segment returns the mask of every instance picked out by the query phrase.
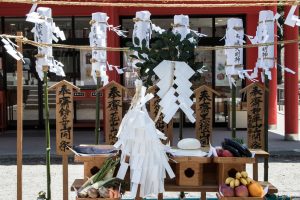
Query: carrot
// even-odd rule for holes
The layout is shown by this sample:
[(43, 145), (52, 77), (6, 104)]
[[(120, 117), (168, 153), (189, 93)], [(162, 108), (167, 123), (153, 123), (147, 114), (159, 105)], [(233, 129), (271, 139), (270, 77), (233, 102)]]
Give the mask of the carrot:
[(114, 193), (113, 189), (109, 188), (108, 190), (109, 194), (109, 198), (114, 198)]
[(120, 198), (120, 194), (118, 190), (114, 190), (114, 198)]

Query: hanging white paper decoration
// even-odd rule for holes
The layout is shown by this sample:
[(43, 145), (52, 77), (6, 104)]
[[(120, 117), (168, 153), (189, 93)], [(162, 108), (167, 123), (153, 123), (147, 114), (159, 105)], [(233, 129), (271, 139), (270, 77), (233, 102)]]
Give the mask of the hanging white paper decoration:
[[(26, 21), (35, 23), (35, 27), (31, 30), (34, 34), (34, 38), (35, 42), (48, 44), (52, 44), (53, 39), (56, 43), (59, 37), (61, 40), (65, 40), (65, 36), (63, 32), (57, 27), (53, 21), (52, 16), (52, 12), (51, 8), (41, 7), (37, 8), (37, 13), (35, 10), (37, 6), (34, 4), (31, 9), (27, 17)], [(49, 66), (49, 71), (54, 73), (59, 76), (65, 76), (65, 74), (62, 67), (65, 66), (60, 62), (54, 60), (51, 46), (38, 46), (38, 53), (36, 63), (36, 69), (40, 79), (43, 80), (44, 76), (43, 70), (43, 66)]]
[(23, 63), (24, 62), (23, 57), (23, 55), (15, 49), (18, 47), (15, 43), (14, 43), (8, 38), (1, 36), (0, 35), (2, 43), (4, 44), (4, 48), (6, 49), (7, 53), (11, 55), (12, 57), (18, 61), (22, 59)]
[[(103, 85), (105, 85), (109, 82), (109, 78), (106, 72), (108, 67), (108, 70), (112, 71), (114, 69), (118, 72), (116, 73), (122, 74), (123, 70), (119, 68), (120, 67), (114, 65), (110, 65), (107, 61), (107, 52), (105, 48), (107, 47), (107, 30), (109, 30), (113, 31), (119, 35), (120, 36), (126, 37), (123, 30), (119, 30), (119, 26), (114, 27), (113, 25), (109, 25), (107, 21), (108, 21), (109, 18), (106, 13), (98, 12), (94, 13), (92, 13), (92, 19), (90, 23), (91, 25), (91, 31), (89, 35), (90, 46), (94, 48), (92, 51), (92, 57), (91, 61), (92, 65), (92, 70), (91, 74), (93, 78), (95, 83), (97, 83), (97, 72), (101, 78)], [(95, 49), (97, 48), (103, 48), (103, 50)]]
[[(243, 48), (231, 48), (229, 49), (225, 49), (226, 61), (225, 71), (228, 78), (230, 87), (235, 84), (235, 79), (231, 76), (237, 75), (242, 79), (249, 76), (246, 70), (243, 70)], [(244, 31), (243, 24), (242, 20), (238, 18), (229, 18), (227, 22), (227, 26), (225, 38), (225, 46), (244, 45), (242, 44), (246, 42), (243, 39), (244, 35)]]
[[(174, 22), (172, 32), (175, 34), (180, 34), (181, 36), (181, 41), (185, 38), (186, 38), (187, 35), (192, 32), (199, 37), (203, 37), (207, 36), (207, 35), (200, 33), (194, 30), (190, 29), (189, 22), (189, 16), (187, 15), (174, 15)], [(194, 39), (195, 38), (189, 38), (190, 42), (195, 42)]]
[[(150, 48), (149, 47), (149, 45), (152, 33), (151, 28), (151, 22), (150, 18), (151, 14), (149, 11), (138, 11), (140, 12), (136, 12), (136, 17), (133, 19), (135, 23), (134, 26), (132, 38), (133, 40), (133, 45), (136, 47), (141, 47), (142, 45), (142, 41), (145, 40), (146, 42), (146, 47)], [(133, 59), (132, 63), (132, 67), (135, 68), (136, 68), (136, 63), (142, 62), (142, 61), (137, 59)], [(137, 45), (135, 42), (135, 38), (137, 38), (139, 39), (139, 43)], [(132, 53), (138, 57), (138, 52), (134, 51), (134, 53)], [(143, 56), (146, 57), (148, 56), (144, 54)]]
[[(170, 178), (176, 177), (168, 162), (168, 158), (166, 154), (166, 146), (162, 144), (160, 139), (166, 139), (163, 133), (156, 129), (155, 124), (147, 112), (145, 105), (146, 102), (153, 98), (153, 94), (146, 94), (146, 88), (142, 86), (142, 82), (140, 80), (136, 80), (136, 93), (133, 99), (131, 107), (122, 120), (117, 137), (118, 137), (118, 141), (114, 146), (119, 149), (121, 149), (122, 154), (121, 157), (121, 164), (117, 176), (119, 178), (124, 179), (128, 166), (130, 166), (131, 195), (136, 198), (138, 187), (140, 184), (140, 190), (139, 197), (145, 197), (149, 195), (157, 195), (164, 192), (164, 180), (166, 177), (166, 170)], [(129, 156), (129, 163), (126, 163), (126, 157)]]
[(291, 6), (290, 10), (286, 18), (285, 23), (287, 25), (293, 27), (295, 27), (295, 25), (300, 26), (300, 20), (298, 16), (293, 14), (295, 13), (295, 12), (297, 8), (297, 5), (292, 5), (294, 6)]
[[(91, 30), (89, 37), (91, 47), (99, 47), (106, 48), (107, 46), (107, 27), (108, 29), (107, 22), (108, 18), (106, 13), (98, 12), (96, 13), (92, 13)], [(92, 65), (92, 69), (91, 74), (96, 84), (97, 82), (97, 75), (95, 74), (99, 73), (100, 78), (101, 76), (101, 82), (102, 80), (104, 86), (105, 85), (109, 82), (106, 72), (107, 58), (107, 54), (106, 50), (94, 50), (93, 48), (92, 53), (92, 59), (91, 61)]]
[[(273, 11), (267, 10), (263, 10), (265, 11), (260, 11), (259, 16), (259, 23), (257, 28), (256, 35), (254, 38), (250, 36), (248, 36), (252, 44), (274, 43), (274, 16)], [(272, 78), (270, 69), (271, 69), (275, 66), (274, 53), (274, 45), (269, 45), (267, 46), (259, 46), (258, 49), (258, 58), (253, 72), (250, 77), (254, 79), (258, 77), (258, 70), (260, 67), (263, 71), (261, 77), (262, 77), (262, 81), (264, 81), (264, 75), (268, 75), (267, 76), (270, 81)]]
[(170, 61), (164, 60), (153, 70), (160, 80), (157, 84), (159, 90), (156, 94), (162, 99), (158, 104), (162, 107), (161, 111), (164, 115), (163, 121), (167, 123), (171, 120), (176, 113), (179, 108), (183, 111), (191, 122), (194, 123), (195, 119), (193, 115), (194, 112), (191, 107), (193, 103), (190, 98), (193, 93), (191, 89), (192, 84), (189, 80), (195, 73), (193, 69), (189, 65), (184, 62), (174, 61)]

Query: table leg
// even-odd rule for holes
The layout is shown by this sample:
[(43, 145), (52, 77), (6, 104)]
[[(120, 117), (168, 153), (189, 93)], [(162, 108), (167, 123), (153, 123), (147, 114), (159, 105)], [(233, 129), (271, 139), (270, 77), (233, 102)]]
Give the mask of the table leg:
[(201, 192), (201, 200), (206, 200), (206, 192)]
[(158, 196), (158, 200), (163, 200), (163, 193), (159, 193)]
[(255, 160), (255, 163), (253, 163), (253, 180), (258, 181), (258, 158), (256, 156)]

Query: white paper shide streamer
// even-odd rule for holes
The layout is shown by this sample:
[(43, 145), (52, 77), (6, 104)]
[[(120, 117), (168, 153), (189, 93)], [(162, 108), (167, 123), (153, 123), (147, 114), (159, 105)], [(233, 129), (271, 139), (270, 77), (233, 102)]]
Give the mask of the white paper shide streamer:
[(4, 45), (5, 50), (6, 48), (7, 53), (11, 55), (12, 57), (18, 61), (22, 59), (24, 63), (23, 56), (18, 50), (17, 52), (16, 48), (19, 47), (8, 38), (4, 37), (1, 36), (1, 41)]
[[(294, 6), (291, 6), (290, 10), (286, 18), (285, 23), (287, 25), (293, 27), (295, 27), (295, 25), (300, 26), (300, 20), (298, 16), (294, 14), (297, 8), (297, 5), (292, 5)], [(298, 13), (298, 10), (297, 11)]]
[[(167, 172), (171, 179), (175, 177), (175, 176), (168, 162), (168, 158), (166, 154), (166, 146), (161, 143), (160, 139), (165, 139), (164, 134), (157, 130), (153, 121), (150, 117), (144, 104), (152, 98), (153, 98), (153, 94), (146, 94), (146, 88), (142, 86), (142, 82), (140, 80), (136, 80), (136, 92), (131, 107), (124, 117), (121, 123), (117, 137), (118, 137), (118, 141), (114, 146), (122, 151), (121, 160), (121, 165), (117, 175), (118, 178), (124, 179), (128, 167), (130, 165), (131, 195), (136, 198), (138, 187), (140, 184), (140, 190), (139, 197), (145, 197), (149, 195), (157, 195), (164, 192), (164, 181)], [(129, 157), (129, 163), (126, 162), (126, 157)]]
[[(99, 47), (106, 48), (107, 46), (107, 27), (108, 29), (107, 22), (108, 18), (106, 13), (98, 12), (92, 14), (92, 20), (93, 22), (91, 26), (91, 31), (89, 36), (90, 44), (91, 47)], [(107, 54), (106, 50), (94, 50), (93, 48), (92, 53), (92, 61), (91, 59), (92, 66), (92, 70), (91, 74), (93, 78), (95, 83), (97, 83), (97, 78), (97, 74), (99, 74), (98, 76), (101, 77), (101, 81), (102, 81), (104, 86), (105, 85), (109, 82), (108, 76), (106, 73), (107, 58)]]
[[(149, 43), (151, 38), (152, 33), (151, 28), (151, 22), (150, 18), (151, 14), (149, 11), (138, 11), (140, 12), (136, 12), (136, 16), (134, 19), (135, 24), (134, 25), (133, 33), (132, 37), (133, 41), (133, 45), (136, 47), (141, 47), (142, 45), (142, 41), (145, 40), (146, 42), (146, 47), (150, 48), (149, 47)], [(135, 64), (143, 61), (135, 59), (132, 62), (132, 66), (133, 68), (137, 68)], [(135, 42), (135, 38), (137, 38), (139, 39), (139, 43), (137, 45)], [(138, 52), (134, 51), (133, 54), (138, 57)], [(148, 55), (142, 55), (146, 57)]]
[[(231, 76), (238, 75), (240, 76), (238, 77), (244, 79), (244, 74), (249, 75), (243, 69), (243, 48), (232, 48), (228, 49), (225, 49), (224, 52), (226, 56), (226, 62), (225, 71), (229, 81), (230, 87), (235, 84), (235, 79)], [(244, 34), (243, 23), (241, 19), (237, 18), (229, 18), (227, 22), (227, 26), (225, 38), (225, 46), (243, 45), (244, 41), (243, 40)]]
[(178, 61), (172, 61), (164, 60), (153, 70), (160, 80), (157, 84), (159, 90), (156, 94), (162, 99), (159, 103), (162, 109), (161, 111), (164, 115), (163, 122), (169, 123), (170, 121), (176, 113), (179, 108), (184, 112), (189, 120), (193, 123), (196, 121), (193, 115), (194, 111), (190, 107), (194, 104), (190, 98), (193, 93), (191, 89), (192, 83), (188, 80), (194, 75), (194, 71), (187, 63)]
[[(109, 78), (107, 74), (107, 68), (110, 72), (114, 69), (116, 70), (118, 74), (120, 74), (124, 73), (123, 69), (120, 69), (119, 66), (112, 65), (107, 62), (107, 52), (105, 48), (107, 48), (107, 30), (110, 30), (114, 32), (119, 36), (127, 37), (124, 33), (125, 31), (119, 30), (120, 26), (118, 26), (114, 27), (113, 25), (109, 25), (108, 22), (109, 17), (108, 17), (106, 13), (98, 12), (92, 14), (91, 27), (91, 31), (89, 35), (90, 47), (95, 47), (92, 51), (92, 57), (91, 61), (92, 65), (92, 70), (91, 74), (94, 80), (95, 84), (97, 83), (97, 77), (98, 75), (105, 86), (109, 81)], [(96, 48), (100, 48), (101, 49), (96, 49)]]
[[(190, 29), (189, 22), (189, 16), (187, 15), (174, 15), (174, 22), (172, 32), (175, 34), (180, 34), (181, 36), (181, 41), (185, 38), (186, 38), (187, 35), (192, 32), (198, 37), (206, 37), (207, 35), (200, 33), (194, 30)], [(195, 38), (189, 38), (190, 42), (195, 42), (194, 39)]]
[[(273, 11), (267, 10), (263, 10), (265, 11), (260, 11), (259, 16), (259, 23), (257, 28), (256, 35), (254, 38), (248, 36), (252, 44), (274, 43), (274, 16)], [(261, 75), (262, 79), (263, 82), (264, 80), (264, 75), (268, 75), (267, 76), (270, 81), (272, 79), (272, 75), (270, 70), (275, 66), (274, 53), (274, 45), (270, 45), (266, 46), (259, 46), (258, 49), (258, 58), (253, 73), (251, 74), (251, 78), (254, 79), (258, 77), (258, 70), (260, 67), (263, 71)]]
[[(28, 13), (26, 21), (35, 23), (35, 27), (31, 30), (34, 34), (34, 38), (35, 42), (48, 44), (52, 44), (53, 39), (56, 43), (59, 37), (61, 40), (65, 40), (65, 36), (63, 32), (57, 27), (53, 21), (52, 16), (52, 9), (44, 7), (38, 7), (37, 12), (33, 11), (37, 8), (35, 4), (31, 9), (29, 15)], [(65, 76), (65, 74), (62, 67), (65, 66), (60, 62), (54, 60), (51, 46), (39, 46), (38, 49), (38, 53), (36, 63), (36, 69), (40, 79), (43, 80), (44, 76), (43, 70), (43, 66), (48, 66), (50, 72), (54, 73), (59, 76)]]

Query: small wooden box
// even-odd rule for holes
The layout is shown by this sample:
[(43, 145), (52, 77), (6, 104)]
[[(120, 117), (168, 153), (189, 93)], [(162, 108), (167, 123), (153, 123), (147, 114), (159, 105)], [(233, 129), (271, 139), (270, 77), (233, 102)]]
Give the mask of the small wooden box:
[(246, 163), (255, 163), (255, 158), (241, 157), (214, 157), (213, 160), (214, 163), (218, 163), (217, 172), (218, 170), (218, 184), (220, 185), (224, 183), (226, 179), (229, 175), (228, 173), (232, 170), (239, 171), (239, 172), (247, 170), (246, 169)]
[[(97, 168), (100, 169), (105, 160), (112, 156), (112, 154), (100, 154), (98, 155), (86, 155), (82, 156), (78, 155), (74, 155), (74, 161), (84, 163), (84, 180), (87, 180), (87, 177), (91, 177), (92, 175), (91, 171), (93, 168)], [(102, 149), (111, 149), (112, 147), (112, 145), (88, 145), (91, 146), (97, 146)]]
[(209, 163), (211, 162), (211, 158), (201, 157), (176, 157), (173, 159), (177, 162), (176, 165), (176, 184), (180, 186), (199, 186), (203, 185), (203, 164), (205, 163)]

